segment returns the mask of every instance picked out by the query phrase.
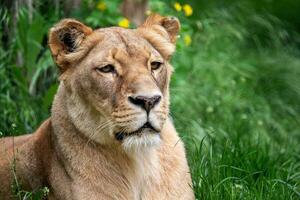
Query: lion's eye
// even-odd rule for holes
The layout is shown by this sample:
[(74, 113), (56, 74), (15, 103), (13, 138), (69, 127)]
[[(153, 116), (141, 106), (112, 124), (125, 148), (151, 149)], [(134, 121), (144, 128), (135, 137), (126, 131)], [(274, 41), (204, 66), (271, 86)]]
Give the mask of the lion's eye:
[(96, 68), (97, 70), (103, 73), (111, 73), (115, 72), (115, 67), (113, 65), (109, 64), (107, 65), (102, 67)]
[(156, 70), (160, 68), (162, 64), (161, 62), (155, 61), (153, 62), (151, 62), (151, 70)]

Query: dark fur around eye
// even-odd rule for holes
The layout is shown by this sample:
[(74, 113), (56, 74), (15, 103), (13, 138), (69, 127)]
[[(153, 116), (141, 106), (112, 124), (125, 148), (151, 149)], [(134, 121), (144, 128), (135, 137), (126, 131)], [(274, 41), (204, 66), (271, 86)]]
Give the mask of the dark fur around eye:
[(161, 62), (155, 61), (153, 62), (151, 62), (151, 70), (156, 70), (160, 68), (162, 64)]
[(109, 64), (107, 65), (102, 67), (96, 68), (97, 70), (103, 73), (115, 73), (115, 67), (113, 65)]

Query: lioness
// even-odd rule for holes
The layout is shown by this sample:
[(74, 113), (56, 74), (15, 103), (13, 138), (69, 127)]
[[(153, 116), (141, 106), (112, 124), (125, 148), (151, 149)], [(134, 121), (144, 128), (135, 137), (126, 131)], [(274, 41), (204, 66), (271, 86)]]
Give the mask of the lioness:
[(190, 175), (183, 144), (177, 134), (171, 121), (168, 116), (169, 98), (169, 84), (172, 68), (169, 63), (170, 58), (175, 48), (175, 44), (180, 25), (176, 18), (151, 15), (138, 29), (126, 29), (118, 27), (102, 28), (95, 31), (74, 19), (63, 19), (51, 29), (49, 35), (49, 44), (54, 60), (60, 69), (60, 84), (52, 106), (51, 117), (42, 124), (35, 133), (18, 137), (0, 139), (0, 199), (12, 199), (12, 186), (15, 179), (23, 189), (32, 191), (45, 186), (49, 188), (48, 200), (57, 199), (61, 200), (78, 199), (97, 200), (102, 199), (147, 200), (176, 199), (185, 200), (194, 199)]

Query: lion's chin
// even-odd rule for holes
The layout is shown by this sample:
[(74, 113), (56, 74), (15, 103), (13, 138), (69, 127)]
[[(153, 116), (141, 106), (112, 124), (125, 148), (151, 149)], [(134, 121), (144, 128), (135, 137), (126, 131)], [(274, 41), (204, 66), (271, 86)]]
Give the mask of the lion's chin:
[(145, 129), (140, 133), (138, 134), (131, 134), (124, 137), (122, 141), (122, 146), (127, 153), (135, 153), (139, 152), (146, 151), (149, 149), (151, 149), (159, 145), (161, 141), (160, 133), (156, 132), (153, 132), (153, 130)]

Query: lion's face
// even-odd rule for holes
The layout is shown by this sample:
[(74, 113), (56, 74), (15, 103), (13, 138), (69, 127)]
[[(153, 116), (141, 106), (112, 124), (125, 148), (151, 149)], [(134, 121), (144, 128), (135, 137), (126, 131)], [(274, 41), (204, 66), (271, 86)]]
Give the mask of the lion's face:
[(159, 144), (161, 131), (168, 116), (168, 106), (169, 102), (168, 93), (169, 82), (171, 73), (171, 67), (168, 61), (174, 49), (174, 41), (180, 25), (175, 18), (164, 18), (156, 15), (150, 17), (140, 28), (131, 30), (116, 27), (100, 29), (93, 31), (79, 22), (73, 20), (61, 22), (51, 30), (49, 43), (54, 57), (62, 72), (61, 78), (67, 92), (68, 112), (76, 127), (88, 137), (99, 143), (121, 143), (126, 149)]

